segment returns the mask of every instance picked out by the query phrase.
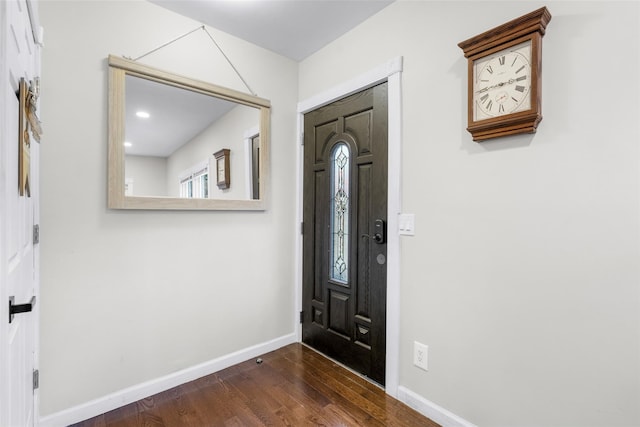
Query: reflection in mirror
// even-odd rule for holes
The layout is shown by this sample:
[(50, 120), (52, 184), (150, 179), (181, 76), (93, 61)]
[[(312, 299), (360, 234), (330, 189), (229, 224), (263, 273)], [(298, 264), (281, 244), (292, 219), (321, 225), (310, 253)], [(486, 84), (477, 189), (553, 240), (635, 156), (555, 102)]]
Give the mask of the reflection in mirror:
[[(158, 70), (110, 55), (109, 170), (109, 207), (131, 209), (265, 209), (264, 190), (268, 178), (267, 173), (269, 102), (260, 98)], [(220, 175), (221, 163), (214, 158), (214, 154), (223, 150), (227, 155), (226, 170)], [(220, 181), (226, 172), (227, 179)]]
[[(245, 199), (258, 198), (252, 182), (259, 179), (250, 166), (254, 163), (252, 146), (252, 140), (259, 136), (260, 111), (255, 108), (222, 99), (128, 75), (125, 81), (126, 92), (125, 109), (125, 185), (129, 182), (129, 196), (159, 196), (228, 199)], [(222, 149), (230, 149), (229, 172), (233, 185), (223, 189), (216, 186), (215, 170), (213, 163), (213, 154)]]

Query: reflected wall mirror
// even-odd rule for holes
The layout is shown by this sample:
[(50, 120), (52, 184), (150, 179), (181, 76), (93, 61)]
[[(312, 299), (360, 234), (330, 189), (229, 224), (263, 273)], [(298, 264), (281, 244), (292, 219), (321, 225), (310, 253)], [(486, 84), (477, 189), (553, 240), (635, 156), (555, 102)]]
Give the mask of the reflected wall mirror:
[[(111, 55), (108, 59), (109, 69), (108, 208), (119, 209), (229, 210), (265, 210), (266, 187), (269, 180), (268, 158), (270, 111), (270, 101), (216, 85), (174, 74)], [(223, 151), (227, 157), (221, 163), (215, 155)], [(225, 185), (218, 185), (224, 175)]]

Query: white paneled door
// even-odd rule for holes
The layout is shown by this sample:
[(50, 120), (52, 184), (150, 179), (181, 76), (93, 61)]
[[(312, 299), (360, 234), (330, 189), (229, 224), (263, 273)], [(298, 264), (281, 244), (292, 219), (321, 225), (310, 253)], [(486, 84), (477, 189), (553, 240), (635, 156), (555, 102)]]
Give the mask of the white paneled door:
[[(37, 391), (34, 386), (34, 374), (37, 365), (38, 345), (39, 253), (38, 244), (34, 242), (34, 225), (38, 224), (39, 210), (39, 145), (29, 128), (27, 117), (23, 113), (23, 122), (20, 126), (20, 113), (19, 90), (21, 79), (29, 87), (36, 88), (35, 83), (40, 71), (40, 46), (35, 42), (33, 27), (38, 31), (36, 1), (16, 0), (0, 0), (0, 247), (0, 426), (21, 427), (33, 426), (37, 420)], [(19, 186), (20, 174), (29, 183), (21, 196)], [(19, 162), (20, 150), (25, 161)], [(19, 312), (11, 318), (11, 311)], [(14, 304), (13, 310), (10, 301)]]

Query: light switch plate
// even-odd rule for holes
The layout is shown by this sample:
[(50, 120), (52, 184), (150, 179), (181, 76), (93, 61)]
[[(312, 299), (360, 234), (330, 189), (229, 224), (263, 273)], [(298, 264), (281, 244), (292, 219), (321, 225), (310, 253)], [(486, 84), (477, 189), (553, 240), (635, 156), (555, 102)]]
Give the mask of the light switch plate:
[(415, 235), (415, 214), (399, 214), (399, 235)]

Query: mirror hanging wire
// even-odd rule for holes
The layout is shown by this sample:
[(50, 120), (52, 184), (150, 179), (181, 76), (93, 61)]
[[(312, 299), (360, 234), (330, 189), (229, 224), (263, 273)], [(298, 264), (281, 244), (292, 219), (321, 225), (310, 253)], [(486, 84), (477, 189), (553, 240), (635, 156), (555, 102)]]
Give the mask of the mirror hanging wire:
[(237, 69), (213, 37), (209, 32), (204, 25), (202, 25), (167, 42), (155, 48), (148, 52), (133, 59), (129, 57), (123, 56), (124, 58), (129, 60), (136, 61), (149, 55), (199, 30), (203, 30), (209, 37), (215, 46), (220, 52), (241, 80), (248, 90), (254, 97), (258, 95), (253, 91)]

